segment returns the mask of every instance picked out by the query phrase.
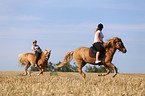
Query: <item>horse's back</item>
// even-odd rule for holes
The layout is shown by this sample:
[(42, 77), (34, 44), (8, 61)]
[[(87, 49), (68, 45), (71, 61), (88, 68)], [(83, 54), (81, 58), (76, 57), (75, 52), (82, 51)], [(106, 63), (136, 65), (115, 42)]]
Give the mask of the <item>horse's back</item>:
[(36, 55), (32, 53), (26, 53), (25, 55), (24, 53), (23, 59), (29, 61), (34, 61), (36, 57)]
[(85, 52), (85, 55), (87, 51), (88, 53), (89, 49), (90, 48), (84, 47), (80, 47), (76, 49), (75, 52), (75, 53), (84, 54)]
[(18, 57), (19, 58), (23, 57), (25, 55), (23, 54), (19, 54)]
[(86, 47), (85, 47), (80, 47), (75, 50), (76, 51), (86, 51), (90, 49)]
[(25, 54), (24, 55), (24, 56), (29, 57), (34, 57), (36, 55), (32, 53), (27, 53)]
[(81, 47), (77, 48), (74, 52), (74, 57), (81, 58), (83, 58), (87, 56), (89, 52), (89, 48), (85, 47)]
[(84, 47), (80, 47), (76, 49), (74, 53), (74, 59), (78, 60), (79, 59), (85, 61), (87, 63), (94, 64), (95, 60), (96, 59), (89, 56), (89, 52), (90, 48)]

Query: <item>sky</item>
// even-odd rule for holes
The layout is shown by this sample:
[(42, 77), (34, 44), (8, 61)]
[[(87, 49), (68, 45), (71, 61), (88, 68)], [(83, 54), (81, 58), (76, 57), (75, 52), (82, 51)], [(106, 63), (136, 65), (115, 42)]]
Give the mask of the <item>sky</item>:
[[(144, 7), (145, 1), (143, 0), (83, 0), (1, 0), (0, 7), (0, 52), (1, 53), (0, 60), (0, 71), (24, 71), (24, 67), (18, 66), (18, 55), (22, 53), (33, 53), (32, 49), (32, 41), (37, 39), (38, 43), (42, 50), (48, 49), (53, 51), (49, 60), (53, 63), (57, 63), (63, 60), (64, 55), (68, 52), (73, 51), (79, 47), (88, 47), (92, 46), (94, 37), (94, 32), (96, 29), (98, 24), (101, 23), (104, 25), (103, 33), (105, 37), (104, 38), (104, 42), (110, 38), (117, 37), (121, 38), (127, 50), (125, 54), (118, 51), (117, 50), (115, 54), (112, 62), (118, 69), (119, 73), (145, 73), (145, 38), (145, 5)], [(87, 64), (87, 66), (91, 64)]]

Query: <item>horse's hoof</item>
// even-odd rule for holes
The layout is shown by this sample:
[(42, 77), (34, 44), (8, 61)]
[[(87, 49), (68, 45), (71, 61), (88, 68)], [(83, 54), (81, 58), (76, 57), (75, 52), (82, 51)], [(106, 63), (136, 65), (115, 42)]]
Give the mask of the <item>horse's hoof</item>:
[(37, 76), (41, 75), (39, 74), (35, 75)]
[(111, 77), (115, 78), (116, 76), (116, 74)]
[(84, 76), (84, 80), (86, 78), (86, 74), (84, 74), (83, 78)]
[(26, 74), (23, 74), (23, 76), (26, 76)]
[(98, 76), (102, 76), (102, 74), (98, 74)]

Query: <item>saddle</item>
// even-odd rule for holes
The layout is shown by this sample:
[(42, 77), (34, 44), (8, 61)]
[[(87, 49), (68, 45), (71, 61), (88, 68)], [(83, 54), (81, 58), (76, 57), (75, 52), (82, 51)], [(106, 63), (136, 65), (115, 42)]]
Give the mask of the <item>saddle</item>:
[[(89, 56), (93, 58), (96, 58), (96, 54), (98, 50), (93, 46), (92, 45), (89, 49)], [(103, 48), (103, 49), (100, 53), (100, 54), (99, 58), (103, 58), (103, 56), (104, 56), (106, 52), (105, 48)]]

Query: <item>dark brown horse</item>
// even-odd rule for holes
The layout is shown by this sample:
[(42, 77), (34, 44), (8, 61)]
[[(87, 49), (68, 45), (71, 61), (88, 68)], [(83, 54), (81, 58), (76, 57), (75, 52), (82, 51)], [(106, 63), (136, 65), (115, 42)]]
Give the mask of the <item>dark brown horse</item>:
[[(115, 37), (111, 39), (106, 40), (109, 41), (103, 44), (103, 45), (106, 50), (106, 52), (102, 59), (101, 58), (101, 63), (98, 65), (104, 65), (106, 69), (107, 72), (102, 74), (97, 75), (100, 76), (104, 76), (110, 73), (109, 67), (112, 67), (114, 69), (114, 73), (113, 77), (115, 77), (117, 75), (117, 71), (116, 68), (111, 62), (115, 53), (117, 49), (123, 53), (126, 53), (127, 51), (121, 39), (117, 37)], [(74, 58), (75, 62), (78, 64), (78, 68), (77, 68), (82, 77), (85, 78), (85, 74), (82, 70), (82, 66), (83, 68), (86, 64), (87, 63), (94, 64), (92, 65), (97, 65), (99, 64), (95, 64), (95, 58), (93, 58), (89, 56), (89, 52), (90, 48), (82, 47), (77, 48), (75, 51), (68, 52), (65, 56), (63, 62), (59, 65), (54, 67), (57, 68), (61, 67), (67, 64)]]
[[(33, 65), (35, 65), (36, 55), (32, 53), (27, 53), (20, 56), (19, 54), (19, 61), (21, 64), (25, 64), (25, 71), (24, 75), (27, 75), (27, 73), (30, 75), (28, 70), (27, 70), (30, 66), (31, 65), (35, 66)], [(43, 71), (47, 65), (49, 57), (50, 57), (51, 51), (52, 50), (45, 50), (41, 55), (39, 60), (38, 61), (38, 65), (40, 72), (38, 75), (43, 74)]]

